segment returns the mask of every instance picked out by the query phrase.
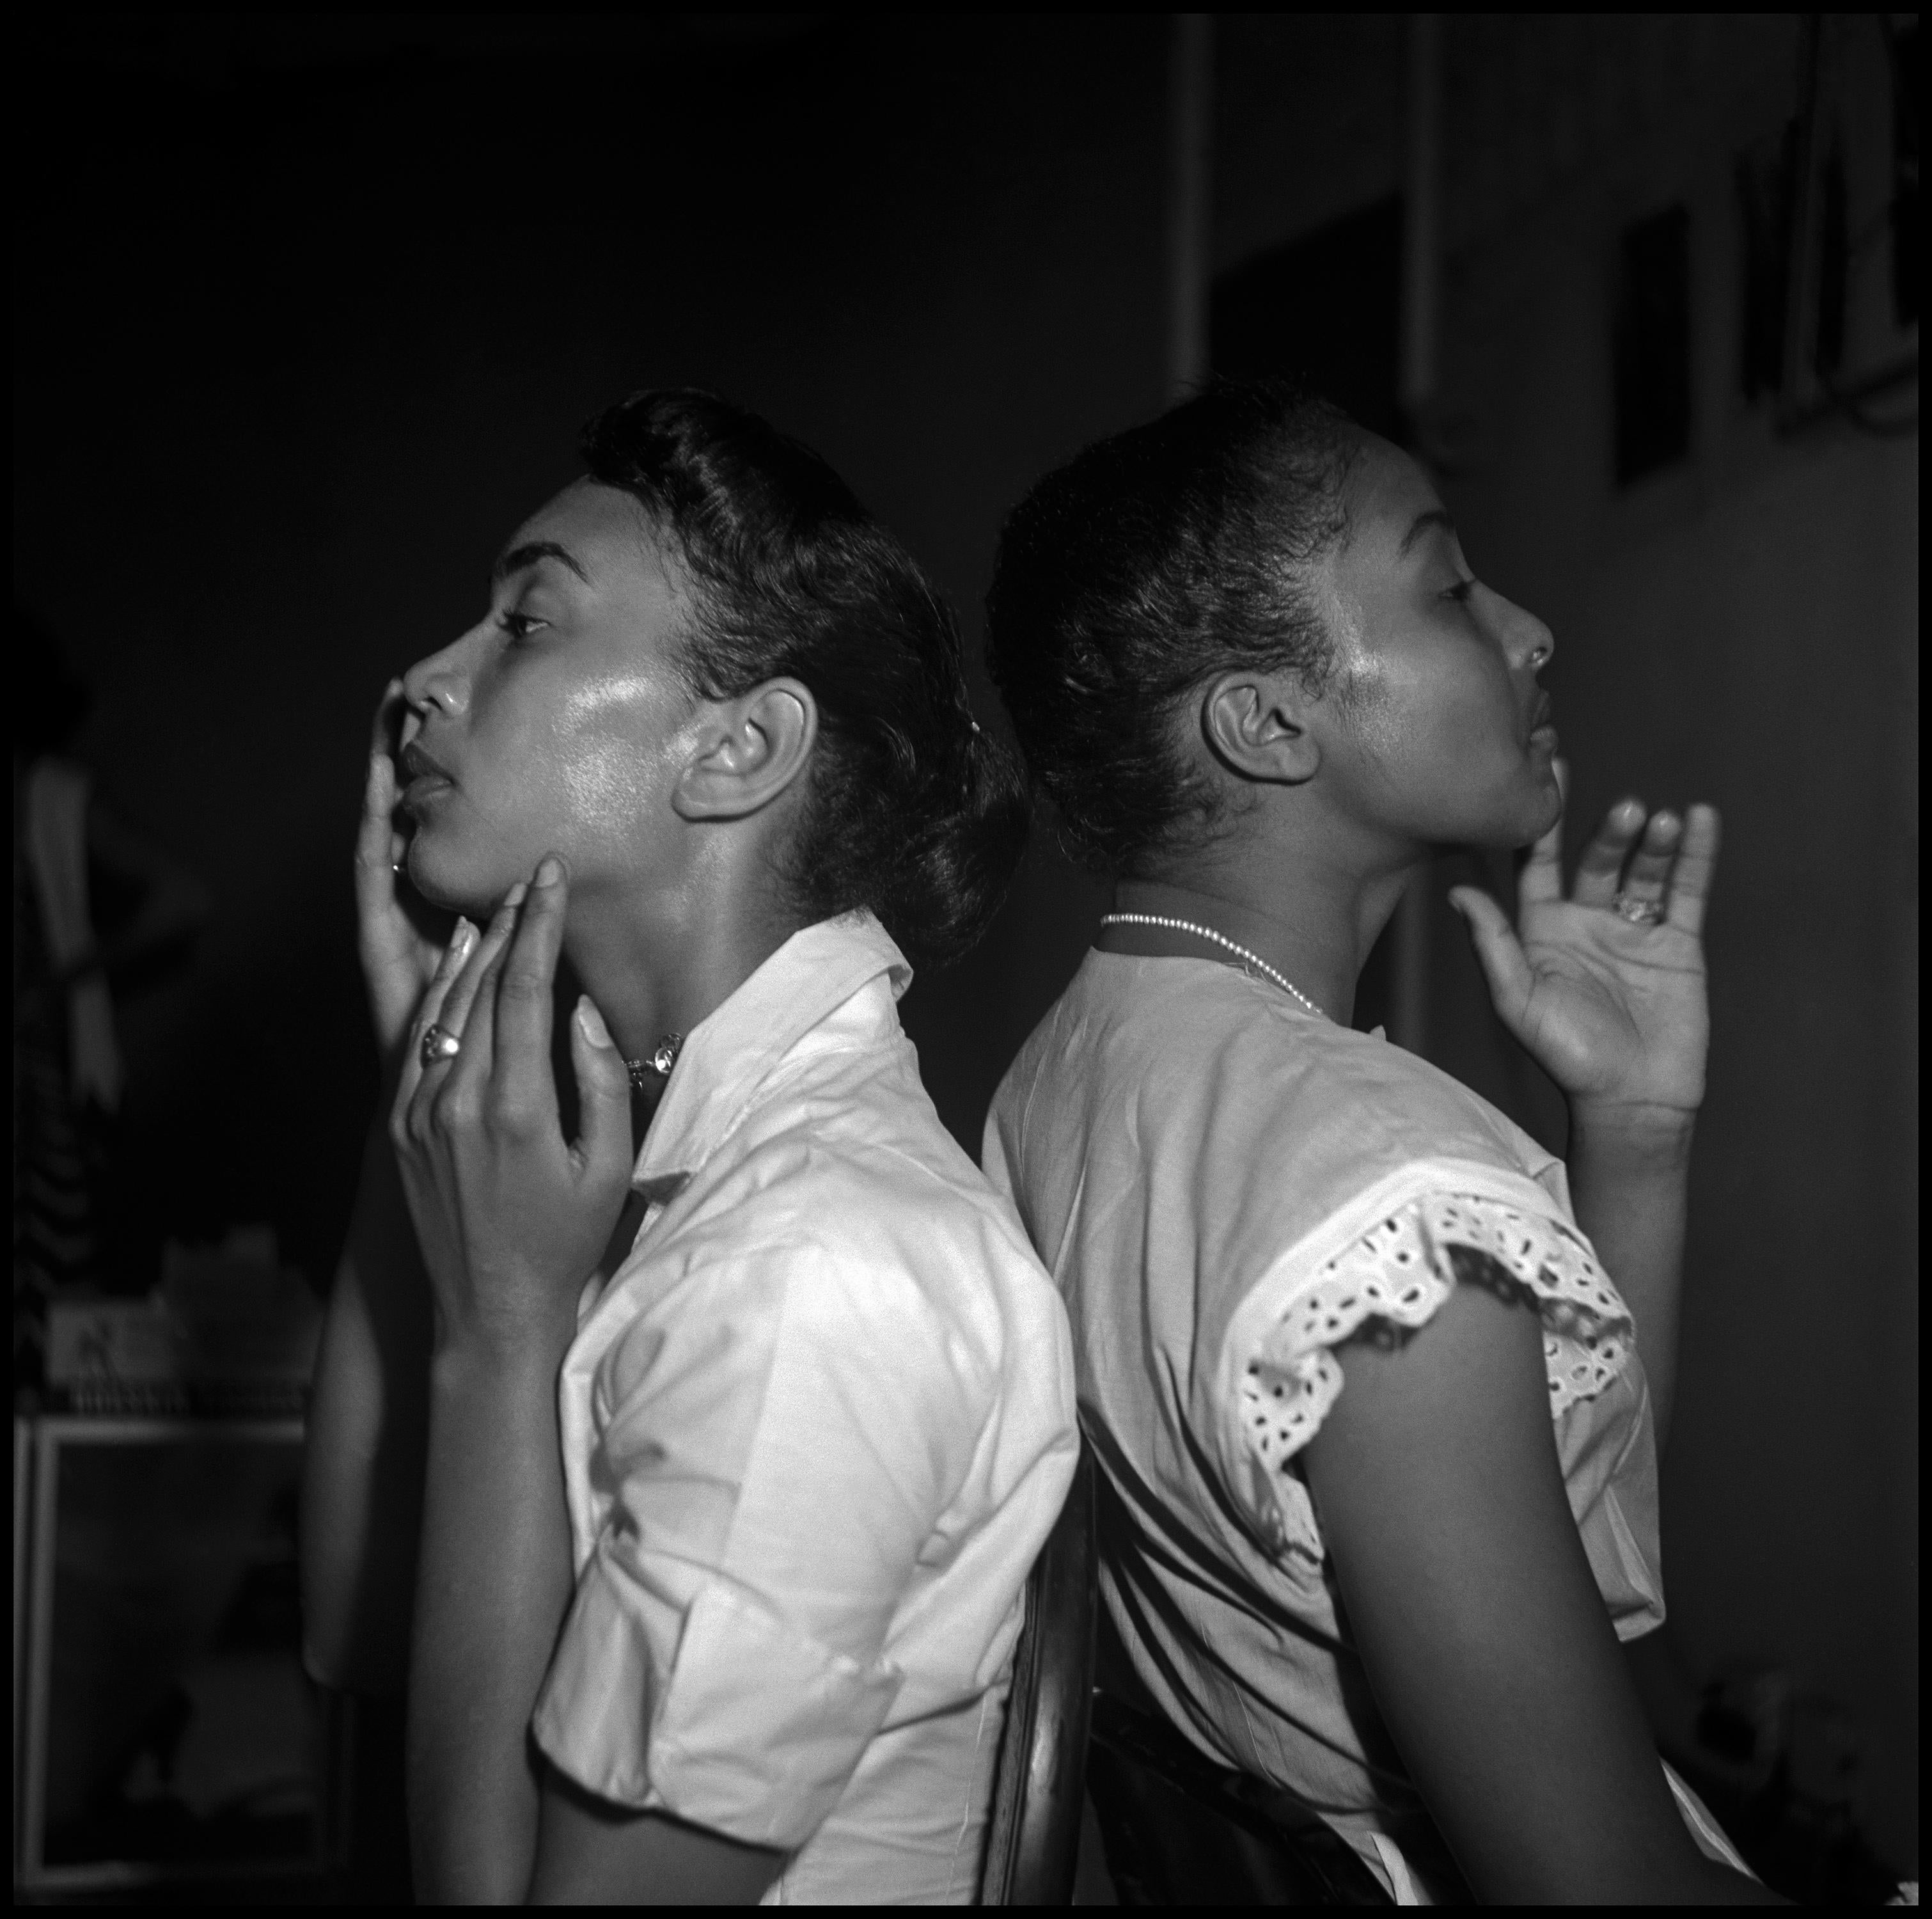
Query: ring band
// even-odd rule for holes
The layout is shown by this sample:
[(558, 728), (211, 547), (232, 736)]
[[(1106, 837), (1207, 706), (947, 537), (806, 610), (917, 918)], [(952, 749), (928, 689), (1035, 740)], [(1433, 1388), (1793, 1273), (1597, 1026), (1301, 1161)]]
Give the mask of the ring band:
[(419, 1062), (425, 1068), (434, 1062), (452, 1059), (460, 1052), (460, 1038), (434, 1023), (424, 1029), (419, 1043)]
[(1620, 891), (1615, 896), (1612, 903), (1615, 911), (1628, 922), (1637, 926), (1652, 926), (1660, 923), (1665, 917), (1665, 908), (1660, 899), (1641, 898)]

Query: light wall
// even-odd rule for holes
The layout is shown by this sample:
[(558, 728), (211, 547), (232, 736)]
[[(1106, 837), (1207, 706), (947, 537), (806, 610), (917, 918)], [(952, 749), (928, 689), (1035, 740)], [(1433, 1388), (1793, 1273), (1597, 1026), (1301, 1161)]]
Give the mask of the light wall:
[[(1888, 1855), (1912, 1864), (1917, 1839), (1917, 438), (1878, 440), (1828, 419), (1786, 437), (1740, 392), (1742, 275), (1736, 166), (1740, 152), (1774, 140), (1797, 107), (1797, 16), (1445, 16), (1443, 41), (1442, 387), (1429, 424), (1468, 555), (1480, 575), (1550, 621), (1559, 648), (1548, 683), (1575, 776), (1570, 849), (1620, 793), (1720, 806), (1726, 838), (1709, 937), (1714, 1026), (1712, 1089), (1697, 1142), (1678, 1411), (1665, 1474), (1665, 1560), (1672, 1623), (1646, 1674), (1654, 1710), (1685, 1731), (1696, 1686), (1730, 1670), (1767, 1666), (1852, 1710), (1862, 1753), (1862, 1813)], [(1299, 238), (1397, 189), (1404, 138), (1401, 22), (1392, 16), (1217, 16), (1216, 266)], [(1612, 275), (1620, 227), (1680, 200), (1691, 212), (1694, 422), (1690, 458), (1622, 493), (1612, 482)], [(1442, 863), (1430, 920), (1430, 1053), (1561, 1151), (1564, 1118), (1553, 1088), (1496, 1028), (1446, 886), (1472, 876), (1508, 890), (1508, 862)], [(1846, 17), (1826, 47), (1826, 79), (1853, 107), (1850, 156), (1861, 224), (1879, 189), (1890, 114), (1875, 21)], [(1853, 348), (1870, 356), (1885, 344), (1883, 251), (1870, 244), (1853, 272)], [(1883, 413), (1916, 406), (1912, 389), (1874, 403)]]
[[(1665, 1469), (1665, 1557), (1672, 1642), (1682, 1672), (1698, 1681), (1744, 1665), (1784, 1668), (1800, 1689), (1849, 1705), (1863, 1747), (1862, 1809), (1881, 1847), (1903, 1864), (1917, 1859), (1917, 878), (1918, 439), (1875, 439), (1832, 417), (1782, 437), (1740, 390), (1742, 269), (1734, 164), (1746, 144), (1774, 136), (1794, 109), (1796, 46), (1790, 18), (1600, 25), (1528, 17), (1450, 29), (1450, 207), (1442, 416), (1461, 467), (1445, 484), (1474, 566), (1554, 627), (1558, 655), (1547, 678), (1575, 777), (1571, 849), (1611, 799), (1632, 790), (1656, 804), (1711, 800), (1723, 811), (1726, 839), (1709, 932), (1714, 1027), (1712, 1089), (1697, 1140), (1678, 1416)], [(1679, 200), (1692, 216), (1694, 425), (1690, 459), (1620, 494), (1610, 479), (1611, 269), (1621, 224)], [(1453, 919), (1437, 914), (1434, 1032), (1444, 1058), (1548, 1133), (1553, 1103), (1480, 1015), (1480, 993)], [(1868, 128), (1888, 123), (1882, 90), (1862, 107)], [(1874, 404), (1884, 413), (1916, 405), (1912, 389)]]

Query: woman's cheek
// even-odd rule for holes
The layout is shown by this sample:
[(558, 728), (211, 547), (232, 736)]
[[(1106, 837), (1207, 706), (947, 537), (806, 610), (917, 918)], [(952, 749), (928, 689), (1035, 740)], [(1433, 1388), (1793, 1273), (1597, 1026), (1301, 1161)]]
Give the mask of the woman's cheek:
[(606, 739), (596, 741), (580, 740), (562, 777), (568, 812), (574, 821), (590, 828), (626, 824), (636, 817), (642, 797), (641, 756), (634, 743)]

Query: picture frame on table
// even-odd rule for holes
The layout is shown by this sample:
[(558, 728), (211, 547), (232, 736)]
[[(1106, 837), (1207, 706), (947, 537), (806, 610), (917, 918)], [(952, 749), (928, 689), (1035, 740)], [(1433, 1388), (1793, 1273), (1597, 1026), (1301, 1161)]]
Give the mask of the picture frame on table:
[(274, 1881), (327, 1876), (345, 1855), (346, 1717), (341, 1704), (309, 1680), (302, 1664), (296, 1534), (303, 1430), (301, 1420), (60, 1416), (16, 1423), (16, 1888), (31, 1895), (74, 1894), (198, 1881)]

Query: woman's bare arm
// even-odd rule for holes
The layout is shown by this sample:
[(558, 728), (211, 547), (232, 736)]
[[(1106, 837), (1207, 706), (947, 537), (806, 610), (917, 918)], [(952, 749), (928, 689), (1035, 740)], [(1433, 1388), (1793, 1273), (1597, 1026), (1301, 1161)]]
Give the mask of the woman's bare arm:
[(543, 1784), (536, 1866), (528, 1902), (534, 1904), (757, 1904), (782, 1869), (787, 1856), (778, 1849), (742, 1842), (663, 1815), (614, 1807), (584, 1793), (548, 1767)]
[(1659, 1452), (1666, 1442), (1674, 1404), (1694, 1119), (1682, 1113), (1595, 1110), (1580, 1102), (1572, 1106), (1568, 1168), (1576, 1216), (1631, 1311), (1651, 1395)]
[(400, 683), (391, 682), (374, 716), (354, 864), (360, 956), (376, 1044), (388, 1088), (365, 1145), (355, 1209), (328, 1306), (311, 1398), (305, 1453), (301, 1551), (307, 1658), (316, 1678), (344, 1690), (399, 1692), (406, 1674), (425, 1458), (430, 1320), (425, 1272), (384, 1119), (400, 1067), (410, 1020), (443, 948), (418, 925), (419, 912), (399, 890), (398, 870), (405, 846), (392, 821), (397, 795), (392, 747)]
[(1538, 1316), (1465, 1284), (1413, 1339), (1391, 1351), (1352, 1345), (1343, 1355), (1346, 1386), (1306, 1454), (1309, 1479), (1353, 1633), (1378, 1704), (1411, 1773), (1478, 1898), (1486, 1903), (1782, 1903), (1763, 1886), (1705, 1858), (1680, 1819), (1570, 1512), (1553, 1441)]
[(302, 1496), (301, 1554), (306, 1655), (310, 1672), (324, 1683), (345, 1690), (376, 1694), (400, 1692), (405, 1681), (425, 1461), (430, 1309), (425, 1278), (386, 1129), (378, 1124), (366, 1143), (356, 1207), (328, 1306), (309, 1412)]

